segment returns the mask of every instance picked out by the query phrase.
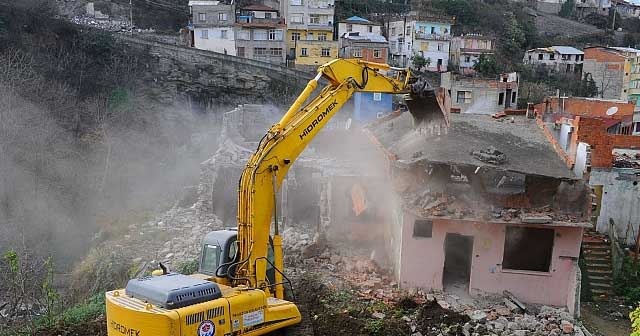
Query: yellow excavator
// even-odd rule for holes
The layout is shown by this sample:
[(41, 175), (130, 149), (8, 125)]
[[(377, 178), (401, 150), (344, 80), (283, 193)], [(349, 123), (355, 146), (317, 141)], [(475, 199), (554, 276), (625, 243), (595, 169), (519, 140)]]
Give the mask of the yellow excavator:
[[(237, 228), (210, 232), (203, 240), (198, 273), (190, 276), (168, 271), (162, 264), (162, 271), (155, 271), (151, 276), (130, 280), (125, 288), (105, 293), (108, 336), (200, 336), (261, 335), (301, 322), (301, 314), (294, 303), (285, 299), (285, 284), (292, 285), (284, 273), (282, 245), (276, 214), (272, 217), (276, 201), (276, 194), (288, 170), (309, 143), (355, 92), (371, 92), (397, 94), (406, 94), (409, 109), (417, 123), (426, 122), (443, 126), (448, 125), (448, 115), (444, 112), (434, 89), (407, 69), (353, 59), (337, 59), (319, 67), (317, 76), (311, 80), (280, 121), (268, 130), (244, 169), (239, 182)], [(326, 81), (326, 86), (307, 103), (322, 78)]]

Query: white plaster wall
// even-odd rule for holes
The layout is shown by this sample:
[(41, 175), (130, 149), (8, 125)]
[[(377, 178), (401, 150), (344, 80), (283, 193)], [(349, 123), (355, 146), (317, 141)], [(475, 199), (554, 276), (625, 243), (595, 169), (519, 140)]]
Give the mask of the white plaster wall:
[(613, 169), (609, 170), (593, 169), (591, 173), (589, 183), (591, 186), (602, 185), (603, 189), (600, 212), (597, 221), (597, 231), (605, 233), (608, 233), (608, 224), (610, 218), (614, 220), (617, 232), (619, 238), (625, 239), (627, 244), (634, 244), (640, 224), (640, 181), (635, 184), (633, 180), (620, 179), (620, 173), (633, 171), (630, 169)]
[[(232, 27), (217, 27), (215, 28), (195, 28), (194, 33), (194, 40), (195, 48), (212, 51), (220, 53), (224, 53), (225, 49), (226, 49), (228, 55), (236, 56), (236, 49), (234, 31)], [(201, 30), (208, 30), (208, 39), (201, 39), (202, 35)], [(227, 30), (227, 39), (220, 39), (221, 30)]]
[(571, 126), (568, 124), (562, 124), (561, 127), (560, 134), (559, 143), (564, 150), (566, 151), (568, 148), (569, 138), (569, 134), (571, 131)]
[(587, 153), (589, 146), (588, 144), (581, 142), (577, 144), (576, 156), (573, 170), (577, 177), (582, 177), (586, 169)]

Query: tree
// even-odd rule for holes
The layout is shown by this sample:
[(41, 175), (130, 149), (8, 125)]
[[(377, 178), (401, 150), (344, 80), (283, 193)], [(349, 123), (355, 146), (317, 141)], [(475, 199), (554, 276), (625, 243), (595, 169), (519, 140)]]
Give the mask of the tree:
[(593, 79), (591, 74), (587, 72), (581, 82), (580, 91), (583, 97), (596, 97), (598, 94), (598, 88), (596, 83)]
[(488, 77), (493, 77), (499, 73), (498, 65), (494, 57), (485, 54), (481, 54), (478, 61), (474, 64), (473, 69), (483, 76)]
[(500, 37), (501, 47), (502, 45), (501, 51), (504, 57), (511, 62), (516, 63), (520, 61), (522, 49), (524, 50), (526, 43), (526, 36), (521, 26), (512, 12), (507, 12), (504, 14), (503, 29)]
[(559, 16), (566, 18), (569, 18), (573, 16), (575, 5), (575, 1), (573, 0), (566, 0), (564, 4), (562, 4), (559, 14)]
[(411, 59), (412, 61), (413, 67), (419, 71), (423, 69), (421, 68), (427, 67), (429, 66), (431, 62), (431, 58), (426, 58), (423, 56), (419, 54), (414, 54)]

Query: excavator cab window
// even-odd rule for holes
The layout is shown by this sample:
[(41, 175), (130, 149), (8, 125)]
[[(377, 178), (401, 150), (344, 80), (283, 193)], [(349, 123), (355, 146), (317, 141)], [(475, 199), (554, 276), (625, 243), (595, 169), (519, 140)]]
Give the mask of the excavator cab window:
[(219, 246), (215, 245), (211, 245), (207, 244), (208, 245), (204, 245), (202, 256), (201, 267), (200, 271), (206, 274), (214, 274), (218, 265), (219, 267), (220, 250)]

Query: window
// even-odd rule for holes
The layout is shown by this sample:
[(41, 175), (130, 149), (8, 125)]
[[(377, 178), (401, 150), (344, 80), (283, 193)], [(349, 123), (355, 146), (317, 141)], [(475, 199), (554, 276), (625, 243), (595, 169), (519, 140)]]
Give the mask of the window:
[(325, 33), (319, 33), (318, 36), (318, 40), (321, 41), (326, 41), (327, 39), (327, 34)]
[(330, 57), (330, 48), (322, 48), (321, 51), (321, 56), (324, 57)]
[(200, 38), (203, 39), (208, 39), (208, 30), (204, 29), (203, 31), (202, 29), (200, 36), (201, 34)]
[(316, 14), (310, 14), (309, 17), (309, 23), (312, 24), (320, 24), (320, 15)]
[(302, 4), (302, 0), (290, 0), (290, 4), (294, 6), (301, 6)]
[(416, 238), (431, 238), (432, 234), (433, 224), (431, 220), (415, 220), (414, 222), (413, 233), (413, 237)]
[(499, 96), (498, 105), (503, 105), (504, 101), (504, 92), (500, 93), (499, 92)]
[(374, 49), (373, 52), (373, 57), (376, 58), (380, 58), (381, 56), (380, 57), (381, 53), (380, 55), (380, 49)]
[(371, 33), (373, 32), (373, 26), (368, 26), (368, 32)]
[(465, 62), (468, 63), (471, 61), (470, 56), (465, 56)]
[(282, 48), (270, 48), (269, 53), (270, 51), (270, 55), (275, 56), (282, 56), (283, 51)]
[(503, 269), (549, 272), (551, 263), (553, 247), (555, 233), (553, 229), (523, 227), (515, 226), (507, 226), (505, 236), (504, 252), (502, 266)]
[(254, 55), (257, 56), (262, 56), (267, 55), (267, 49), (265, 48), (259, 47), (255, 47), (254, 50)]
[(431, 27), (430, 33), (433, 34), (435, 34), (435, 27)]
[(267, 30), (254, 30), (253, 33), (253, 40), (267, 40), (268, 38), (268, 34)]
[(512, 103), (516, 103), (517, 92), (516, 94), (516, 92), (512, 92), (512, 96), (511, 99)]
[(250, 40), (251, 38), (250, 30), (241, 29), (236, 32), (237, 39), (240, 40)]
[(237, 56), (240, 57), (245, 57), (245, 47), (237, 47)]
[(362, 53), (360, 48), (354, 48), (352, 51), (352, 57), (357, 58), (358, 58), (362, 57)]
[(223, 39), (227, 39), (228, 32), (226, 31), (228, 30), (221, 30), (220, 33), (220, 38)]
[(543, 54), (539, 53), (541, 54), (538, 54), (538, 60), (543, 60)]
[(531, 61), (532, 60), (532, 56), (530, 55), (528, 55), (528, 60)]
[(381, 93), (379, 93), (375, 92), (374, 94), (373, 92), (373, 100), (376, 101), (381, 101), (382, 95), (381, 97)]
[(443, 44), (442, 43), (438, 43), (437, 48), (438, 51), (442, 51), (443, 47)]
[(198, 20), (201, 22), (206, 21), (206, 13), (198, 13)]
[(301, 35), (302, 34), (298, 32), (294, 32), (292, 33), (291, 34), (291, 39), (292, 41), (296, 41), (300, 40)]
[(555, 54), (550, 54), (549, 57), (550, 60), (555, 60)]
[(202, 258), (201, 264), (202, 264), (201, 271), (208, 274), (214, 274), (218, 266), (219, 262), (220, 248), (215, 245), (205, 245), (203, 249)]
[(472, 92), (470, 91), (457, 91), (457, 94), (456, 99), (457, 103), (466, 104), (470, 104), (472, 101)]
[(392, 28), (391, 29), (391, 35), (395, 35), (396, 33), (396, 28), (394, 27)]
[(272, 18), (272, 14), (274, 13), (268, 12), (264, 13), (265, 20), (266, 19), (270, 19)]
[(290, 18), (291, 23), (299, 24), (303, 23), (303, 14), (292, 14), (291, 13)]
[(301, 56), (308, 56), (308, 53), (307, 48), (301, 48)]
[(347, 31), (348, 32), (354, 31), (353, 30), (353, 26), (352, 24), (348, 24), (346, 25)]
[(272, 40), (270, 41), (276, 40), (276, 30), (272, 29), (268, 31), (268, 40)]
[(218, 13), (218, 20), (221, 21), (227, 21), (227, 13)]
[(411, 35), (411, 26), (407, 26), (406, 29), (406, 35)]

